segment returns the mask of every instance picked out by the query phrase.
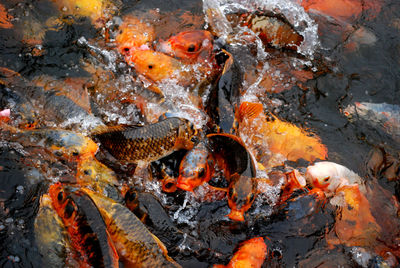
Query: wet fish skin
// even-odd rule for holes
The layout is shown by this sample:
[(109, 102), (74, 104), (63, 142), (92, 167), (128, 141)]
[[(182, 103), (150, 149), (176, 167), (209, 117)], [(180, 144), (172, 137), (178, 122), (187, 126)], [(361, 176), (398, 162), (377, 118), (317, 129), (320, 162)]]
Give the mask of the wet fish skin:
[(179, 267), (181, 266), (171, 259), (167, 254), (165, 247), (159, 239), (155, 237), (135, 215), (126, 207), (88, 189), (84, 188), (83, 190), (89, 195), (96, 205), (102, 215), (112, 239), (120, 256), (128, 267)]
[(190, 149), (194, 146), (191, 140), (197, 133), (192, 123), (185, 119), (171, 117), (153, 124), (146, 125), (142, 127), (132, 126), (120, 126), (107, 128), (94, 133), (94, 137), (98, 139), (105, 148), (116, 158), (131, 163), (138, 163), (141, 161), (150, 162), (161, 158), (170, 154), (175, 150), (182, 149)]
[(43, 265), (51, 267), (62, 267), (65, 265), (68, 253), (71, 253), (72, 250), (68, 240), (68, 236), (61, 219), (53, 208), (51, 199), (49, 195), (45, 194), (41, 196), (39, 209), (34, 222), (34, 228), (35, 240), (38, 247), (39, 251), (43, 258), (42, 261)]
[(73, 246), (78, 253), (80, 266), (85, 267), (118, 267), (118, 256), (106, 228), (104, 221), (96, 207), (90, 198), (84, 192), (76, 190), (63, 186), (60, 182), (50, 186), (49, 193), (52, 200), (53, 207), (61, 218), (69, 234)]
[(255, 199), (257, 192), (257, 182), (256, 178), (249, 177), (240, 175), (236, 173), (230, 177), (230, 182), (228, 190), (228, 204), (231, 210), (228, 216), (230, 219), (238, 221), (244, 221), (244, 213), (249, 210), (253, 203)]
[(200, 185), (209, 181), (214, 173), (214, 167), (215, 161), (212, 154), (207, 146), (204, 141), (198, 143), (192, 150), (188, 151), (182, 160), (179, 167), (179, 175), (177, 181), (177, 187), (187, 191), (191, 191)]

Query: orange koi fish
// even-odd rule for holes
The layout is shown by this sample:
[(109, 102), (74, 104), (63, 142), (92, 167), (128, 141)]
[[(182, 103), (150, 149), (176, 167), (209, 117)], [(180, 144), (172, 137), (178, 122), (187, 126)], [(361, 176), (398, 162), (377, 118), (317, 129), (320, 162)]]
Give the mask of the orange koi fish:
[(230, 177), (230, 181), (228, 193), (228, 204), (231, 210), (227, 216), (231, 219), (237, 221), (244, 221), (244, 213), (249, 210), (253, 203), (255, 199), (257, 192), (257, 179), (253, 177), (249, 177), (240, 175), (236, 173)]
[[(282, 121), (273, 115), (270, 121), (263, 112), (263, 108), (261, 103), (257, 103), (243, 102), (240, 107), (238, 115), (239, 125), (239, 132), (241, 136), (246, 141), (250, 151), (254, 152), (254, 155), (257, 161), (262, 163), (266, 168), (282, 164), (284, 160), (296, 161), (302, 158), (308, 161), (312, 162), (317, 159), (325, 160), (327, 156), (327, 150), (326, 146), (322, 144), (320, 140), (317, 136), (313, 136), (308, 132), (290, 123)], [(258, 153), (261, 146), (263, 147), (262, 154)], [(265, 152), (271, 152), (267, 155)]]
[(123, 18), (123, 22), (119, 29), (119, 34), (117, 35), (115, 40), (117, 45), (118, 50), (121, 54), (126, 55), (135, 50), (148, 50), (152, 47), (152, 43), (155, 39), (155, 32), (153, 27), (149, 24), (144, 22), (139, 19), (132, 16), (127, 16)]
[(69, 234), (72, 246), (74, 247), (78, 255), (77, 258), (81, 267), (119, 267), (118, 262), (119, 258), (107, 231), (105, 224), (99, 212), (89, 197), (85, 193), (78, 190), (73, 191), (66, 187), (63, 187), (61, 183), (57, 183), (50, 186), (49, 193), (54, 208), (62, 220)]
[(214, 265), (213, 268), (261, 268), (262, 264), (263, 264), (268, 253), (268, 249), (262, 237), (257, 237), (250, 239), (241, 243), (239, 248), (234, 255), (230, 261), (227, 266), (221, 265)]
[(164, 244), (146, 228), (146, 226), (126, 207), (108, 198), (84, 188), (82, 191), (86, 192), (97, 206), (106, 224), (107, 228), (119, 254), (127, 267), (181, 267), (173, 259), (168, 256), (167, 251)]
[(213, 47), (213, 38), (212, 34), (208, 31), (202, 30), (194, 30), (192, 31), (188, 31), (182, 32), (170, 38), (166, 41), (161, 41), (158, 47), (158, 50), (169, 55), (180, 59), (186, 61), (184, 62), (193, 63), (211, 59)]
[(163, 53), (150, 50), (137, 50), (131, 49), (125, 56), (125, 60), (129, 65), (133, 66), (138, 73), (141, 74), (155, 82), (158, 82), (167, 79), (176, 79), (179, 81), (185, 81), (187, 82), (189, 75), (184, 69), (184, 65), (178, 60), (174, 58)]
[(369, 203), (365, 196), (360, 192), (358, 185), (346, 185), (337, 189), (335, 197), (330, 202), (341, 207), (341, 210), (336, 218), (335, 226), (333, 232), (328, 235), (328, 242), (334, 244), (344, 244), (350, 247), (356, 246), (367, 247), (374, 247), (379, 244), (377, 239), (382, 231), (380, 226), (377, 223), (371, 212)]
[(210, 180), (214, 172), (214, 168), (215, 160), (212, 154), (204, 141), (202, 141), (186, 154), (182, 160), (179, 167), (179, 174), (176, 186), (181, 189), (188, 191), (191, 191), (202, 184)]
[(25, 130), (21, 130), (5, 124), (6, 123), (0, 123), (0, 129), (9, 131), (14, 134), (13, 139), (17, 140), (23, 144), (26, 144), (34, 146), (41, 146), (46, 148), (53, 152), (55, 155), (64, 157), (70, 160), (77, 161), (92, 157), (97, 152), (98, 148), (97, 144), (89, 138), (84, 136), (81, 134), (66, 130), (56, 129), (43, 129)]

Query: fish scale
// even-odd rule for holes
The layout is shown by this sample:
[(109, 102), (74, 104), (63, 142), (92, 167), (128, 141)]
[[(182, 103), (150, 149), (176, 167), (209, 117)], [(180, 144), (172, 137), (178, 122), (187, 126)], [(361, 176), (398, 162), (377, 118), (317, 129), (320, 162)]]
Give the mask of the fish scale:
[(153, 161), (168, 155), (177, 149), (194, 146), (190, 140), (195, 134), (193, 126), (188, 120), (179, 118), (168, 118), (159, 122), (141, 127), (135, 126), (128, 126), (112, 127), (94, 135), (109, 152), (117, 159), (133, 163), (137, 163), (140, 161)]

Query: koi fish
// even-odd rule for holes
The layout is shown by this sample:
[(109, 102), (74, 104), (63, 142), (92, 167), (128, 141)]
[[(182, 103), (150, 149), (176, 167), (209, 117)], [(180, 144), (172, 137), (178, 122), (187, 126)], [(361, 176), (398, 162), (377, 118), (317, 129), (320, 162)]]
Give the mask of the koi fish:
[(377, 126), (385, 132), (392, 136), (396, 141), (400, 141), (400, 106), (384, 103), (379, 103), (357, 102), (353, 105), (349, 105), (343, 111), (345, 116), (346, 116), (351, 120), (357, 116), (362, 119), (369, 124), (373, 126)]
[(213, 36), (209, 31), (201, 30), (194, 30), (192, 31), (185, 31), (173, 36), (166, 41), (160, 42), (158, 46), (158, 50), (164, 53), (182, 60), (189, 63), (201, 62), (205, 60), (212, 60), (213, 40)]
[(81, 134), (66, 130), (54, 129), (21, 130), (10, 126), (3, 123), (4, 124), (0, 124), (0, 129), (10, 131), (13, 135), (10, 139), (16, 140), (24, 144), (35, 146), (41, 146), (53, 152), (57, 156), (61, 156), (71, 160), (81, 160), (90, 157), (94, 157), (94, 154), (97, 152), (98, 148), (97, 144), (89, 138), (84, 136)]
[(214, 172), (214, 168), (215, 160), (211, 151), (207, 146), (205, 140), (197, 144), (192, 150), (188, 151), (182, 160), (179, 167), (179, 174), (176, 186), (182, 190), (191, 191), (202, 184), (208, 182), (211, 178)]
[(78, 190), (74, 191), (62, 186), (60, 182), (50, 186), (49, 190), (49, 194), (52, 200), (53, 207), (62, 220), (69, 234), (71, 242), (78, 254), (78, 260), (81, 267), (118, 267), (118, 256), (106, 228), (104, 221), (96, 207), (88, 196), (83, 192)]
[(228, 216), (231, 219), (237, 221), (244, 221), (244, 213), (249, 210), (253, 203), (255, 199), (257, 192), (257, 179), (253, 177), (249, 177), (241, 175), (235, 173), (230, 177), (230, 181), (228, 193), (228, 204), (231, 210)]
[(153, 44), (151, 44), (155, 39), (155, 32), (153, 27), (149, 24), (144, 22), (139, 19), (132, 16), (125, 16), (123, 19), (123, 23), (119, 27), (119, 33), (115, 39), (116, 44), (119, 51), (122, 55), (126, 55), (135, 50), (149, 50)]
[(284, 16), (276, 14), (272, 12), (260, 11), (256, 11), (250, 14), (247, 13), (240, 14), (239, 23), (242, 26), (246, 26), (251, 30), (258, 35), (265, 45), (269, 45), (276, 48), (284, 48), (288, 49), (295, 50), (299, 47), (304, 39), (302, 35), (298, 33), (290, 23)]
[(48, 265), (52, 267), (62, 267), (67, 263), (72, 261), (72, 259), (68, 261), (73, 250), (68, 240), (68, 235), (61, 219), (53, 208), (51, 199), (49, 195), (45, 194), (40, 197), (40, 207), (35, 219), (34, 226), (35, 240), (42, 258), (43, 265)]
[(371, 213), (369, 201), (366, 198), (361, 192), (358, 185), (344, 185), (337, 189), (336, 194), (330, 202), (341, 207), (341, 210), (336, 218), (335, 226), (332, 233), (328, 234), (328, 243), (337, 244), (344, 244), (350, 247), (356, 246), (367, 247), (371, 247), (373, 248), (379, 244), (377, 240), (382, 230)]
[(318, 159), (324, 160), (327, 156), (327, 147), (321, 143), (320, 138), (315, 135), (311, 136), (311, 133), (287, 122), (282, 121), (277, 117), (271, 114), (271, 119), (267, 118), (263, 111), (262, 103), (257, 103), (243, 102), (238, 110), (239, 132), (241, 137), (246, 143), (258, 162), (261, 162), (266, 168), (282, 164), (284, 160), (296, 161), (302, 158), (308, 161), (312, 162)]
[(120, 204), (115, 202), (108, 198), (84, 188), (81, 190), (88, 194), (96, 205), (100, 212), (106, 224), (107, 228), (119, 254), (127, 266), (132, 267), (179, 267), (181, 266), (168, 256), (167, 251), (163, 243), (147, 229), (143, 223), (126, 207)]
[(197, 133), (192, 123), (185, 119), (172, 117), (161, 121), (141, 127), (135, 126), (120, 126), (100, 128), (93, 132), (93, 136), (97, 138), (106, 149), (117, 159), (132, 163), (138, 163), (142, 161), (150, 162), (161, 158), (170, 154), (175, 150), (182, 149), (190, 149), (194, 146), (191, 140)]
[(206, 111), (211, 121), (207, 123), (209, 127), (217, 132), (234, 133), (236, 129), (235, 122), (235, 116), (236, 110), (239, 105), (239, 100), (241, 92), (242, 77), (243, 75), (238, 64), (230, 53), (224, 50), (222, 50), (223, 55), (227, 57), (221, 74), (216, 81), (211, 90), (206, 102)]
[(95, 158), (88, 158), (78, 162), (77, 167), (76, 179), (78, 184), (85, 187), (88, 187), (99, 193), (100, 193), (118, 202), (122, 200), (122, 198), (117, 187), (119, 184), (115, 172), (100, 162)]
[(305, 174), (306, 179), (313, 187), (318, 188), (322, 190), (329, 196), (335, 193), (337, 189), (345, 185), (350, 185), (354, 184), (359, 185), (361, 191), (365, 193), (366, 191), (365, 187), (365, 183), (360, 177), (360, 176), (344, 166), (332, 162), (326, 161), (318, 162), (313, 165), (309, 166)]
[(268, 249), (264, 241), (264, 238), (260, 237), (256, 237), (243, 242), (239, 245), (239, 249), (235, 253), (230, 261), (227, 266), (221, 265), (214, 265), (213, 268), (243, 268), (248, 267), (257, 268), (261, 268), (262, 264), (263, 264), (268, 253)]

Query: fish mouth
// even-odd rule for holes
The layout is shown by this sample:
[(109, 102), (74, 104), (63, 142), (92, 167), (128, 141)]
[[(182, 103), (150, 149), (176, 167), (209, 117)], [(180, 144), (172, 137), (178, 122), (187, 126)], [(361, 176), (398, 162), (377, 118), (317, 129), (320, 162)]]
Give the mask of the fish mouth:
[(193, 186), (189, 184), (183, 182), (179, 182), (179, 177), (178, 179), (178, 183), (176, 184), (176, 188), (177, 187), (183, 190), (193, 192)]
[(239, 210), (234, 210), (232, 209), (230, 213), (226, 216), (228, 217), (232, 220), (237, 221), (244, 221), (244, 219), (243, 212)]

